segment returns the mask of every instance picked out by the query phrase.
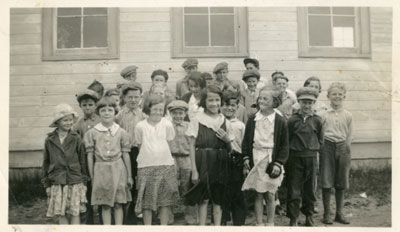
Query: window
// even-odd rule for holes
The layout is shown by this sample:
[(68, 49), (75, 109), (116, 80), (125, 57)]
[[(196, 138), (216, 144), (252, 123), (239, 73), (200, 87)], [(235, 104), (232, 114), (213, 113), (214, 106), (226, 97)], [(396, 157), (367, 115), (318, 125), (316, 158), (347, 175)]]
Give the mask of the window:
[(43, 60), (70, 60), (93, 59), (109, 59), (118, 58), (119, 53), (118, 44), (119, 33), (118, 24), (118, 9), (112, 8), (48, 8), (43, 10), (43, 51), (42, 56)]
[(298, 21), (299, 57), (343, 57), (366, 58), (370, 58), (370, 43), (369, 20), (369, 9), (366, 7), (302, 7), (298, 9)]
[(183, 8), (171, 8), (172, 34), (172, 57), (239, 57), (248, 56), (247, 37), (247, 12), (246, 8), (227, 7), (187, 7)]

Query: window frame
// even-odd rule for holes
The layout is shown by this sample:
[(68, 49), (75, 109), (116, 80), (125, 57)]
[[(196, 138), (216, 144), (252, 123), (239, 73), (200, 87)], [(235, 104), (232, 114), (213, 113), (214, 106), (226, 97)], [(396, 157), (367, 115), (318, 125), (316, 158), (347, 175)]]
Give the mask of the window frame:
[(107, 34), (108, 48), (89, 48), (57, 49), (57, 24), (56, 20), (57, 12), (57, 8), (42, 8), (42, 61), (47, 61), (79, 60), (89, 60), (112, 59), (119, 59), (119, 8), (107, 8), (108, 23)]
[(183, 16), (183, 8), (178, 8), (174, 7), (170, 9), (171, 21), (171, 54), (172, 58), (205, 57), (246, 57), (249, 55), (248, 50), (248, 29), (247, 7), (234, 7), (235, 44), (235, 46), (224, 46), (204, 47), (200, 46), (196, 47), (184, 47)]
[(355, 25), (355, 48), (325, 47), (313, 47), (309, 46), (308, 20), (307, 7), (297, 7), (298, 29), (298, 46), (299, 50), (298, 55), (300, 57), (309, 58), (371, 58), (370, 27), (369, 7), (355, 7), (355, 14), (356, 18)]

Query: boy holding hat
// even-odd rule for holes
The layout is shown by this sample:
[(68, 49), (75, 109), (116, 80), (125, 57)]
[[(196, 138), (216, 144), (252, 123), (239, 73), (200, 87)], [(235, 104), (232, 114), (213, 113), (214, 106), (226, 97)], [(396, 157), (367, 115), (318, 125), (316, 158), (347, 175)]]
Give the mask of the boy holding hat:
[[(290, 226), (297, 226), (297, 221), (300, 210), (306, 217), (305, 226), (313, 226), (314, 224), (312, 216), (314, 212), (314, 204), (316, 200), (314, 188), (317, 168), (317, 155), (321, 148), (324, 141), (323, 125), (321, 117), (313, 113), (313, 106), (319, 94), (317, 89), (308, 87), (304, 87), (295, 92), (300, 105), (300, 110), (296, 113), (288, 120), (289, 142), (290, 153), (287, 165), (288, 181), (288, 192), (287, 215), (290, 219)], [(302, 203), (302, 207), (300, 208), (300, 202)]]
[(134, 185), (131, 192), (133, 199), (129, 206), (125, 216), (124, 223), (130, 225), (137, 224), (136, 216), (134, 211), (135, 207), (136, 188), (137, 180), (136, 181), (137, 173), (137, 164), (136, 160), (139, 153), (139, 149), (135, 137), (134, 131), (137, 123), (145, 119), (145, 114), (140, 110), (139, 103), (141, 99), (142, 91), (142, 85), (134, 81), (129, 83), (122, 86), (122, 93), (121, 97), (125, 104), (117, 115), (116, 118), (116, 122), (130, 135), (131, 141), (131, 150), (129, 154), (131, 163), (132, 175), (134, 179)]
[(241, 102), (246, 108), (248, 116), (250, 116), (255, 113), (256, 113), (257, 109), (252, 107), (251, 106), (257, 102), (258, 94), (259, 90), (257, 88), (257, 83), (258, 85), (260, 79), (260, 75), (258, 71), (254, 69), (252, 70), (246, 70), (243, 74), (242, 79), (246, 84), (247, 88), (243, 91), (242, 90), (241, 98)]
[[(175, 132), (175, 136), (173, 140), (168, 141), (171, 152), (174, 159), (177, 175), (179, 186), (179, 192), (182, 199), (181, 203), (183, 203), (183, 195), (189, 190), (190, 186), (190, 182), (191, 166), (189, 154), (190, 150), (190, 139), (185, 133), (188, 128), (189, 122), (184, 120), (188, 112), (189, 107), (187, 103), (181, 100), (173, 100), (167, 107), (168, 110), (172, 118), (172, 122), (174, 127)], [(188, 225), (192, 224), (193, 225), (197, 223), (196, 208), (192, 206), (185, 206), (185, 220)]]
[(181, 99), (185, 94), (189, 92), (189, 89), (187, 81), (188, 81), (188, 77), (189, 77), (191, 73), (198, 70), (198, 60), (194, 58), (189, 58), (182, 63), (182, 68), (184, 68), (186, 75), (183, 79), (179, 80), (176, 85), (176, 97), (179, 99)]

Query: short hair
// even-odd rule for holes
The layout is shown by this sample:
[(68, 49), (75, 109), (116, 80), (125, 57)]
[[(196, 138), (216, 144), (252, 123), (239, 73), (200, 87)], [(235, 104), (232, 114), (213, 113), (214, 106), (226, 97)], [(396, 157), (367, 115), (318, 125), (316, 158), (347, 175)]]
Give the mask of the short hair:
[(328, 96), (333, 88), (337, 88), (343, 90), (345, 94), (347, 90), (346, 91), (346, 87), (344, 83), (340, 82), (334, 82), (332, 83), (331, 83), (327, 90), (328, 94)]
[(103, 97), (98, 101), (96, 105), (96, 109), (95, 111), (98, 116), (101, 108), (108, 107), (113, 107), (115, 112), (115, 116), (118, 112), (118, 108), (117, 104), (114, 99), (107, 97)]
[(206, 79), (211, 77), (212, 80), (213, 78), (211, 74), (207, 72), (203, 72), (201, 76), (204, 78), (205, 81)]
[(204, 88), (201, 93), (201, 97), (200, 101), (198, 105), (203, 108), (206, 109), (206, 101), (208, 93), (214, 93), (220, 96), (221, 100), (221, 103), (223, 98), (221, 89), (218, 86), (214, 85), (210, 85), (206, 87), (208, 88)]
[(151, 75), (151, 79), (153, 80), (156, 75), (159, 75), (164, 76), (165, 80), (166, 83), (168, 80), (168, 73), (166, 71), (159, 69), (158, 70), (154, 70)]
[(317, 81), (319, 85), (319, 93), (320, 93), (322, 88), (320, 79), (318, 77), (312, 76), (308, 78), (304, 83), (303, 87), (308, 87), (310, 85), (311, 81)]
[(98, 101), (98, 99), (90, 95), (86, 94), (84, 95), (81, 97), (80, 97), (78, 102), (80, 107), (81, 106), (82, 101), (86, 100), (90, 100), (90, 99), (94, 101), (95, 105)]
[(240, 101), (240, 92), (237, 91), (227, 90), (223, 92), (223, 97), (222, 101), (223, 99), (222, 105), (227, 104), (225, 105), (229, 105), (230, 104), (230, 100), (235, 100), (238, 105)]
[(162, 88), (164, 92), (165, 95), (166, 91), (166, 86), (165, 86), (158, 84), (152, 84), (149, 90), (149, 95), (153, 94), (155, 89), (158, 88)]
[(160, 96), (155, 94), (150, 94), (148, 98), (145, 99), (143, 106), (143, 113), (150, 115), (151, 107), (157, 104), (162, 103), (164, 104), (164, 110), (163, 114), (164, 116), (166, 112), (166, 108), (165, 99)]
[[(273, 98), (273, 108), (277, 108), (282, 104), (281, 93), (277, 87), (275, 86), (267, 85), (262, 88), (261, 88), (259, 92), (259, 96), (261, 92), (270, 92)], [(259, 105), (259, 97), (258, 97), (256, 101), (256, 107), (259, 111), (260, 108)]]
[(287, 81), (285, 82), (289, 82), (289, 79), (285, 76), (276, 76), (274, 77), (273, 78), (273, 82), (275, 82), (279, 79), (283, 79)]
[(115, 95), (119, 96), (120, 94), (120, 93), (119, 89), (115, 88), (111, 89), (110, 89), (105, 92), (104, 96), (108, 96), (107, 97)]
[(275, 75), (280, 74), (282, 76), (284, 76), (284, 73), (280, 71), (276, 71), (271, 74), (271, 78), (273, 79)]
[(187, 82), (189, 85), (189, 80), (191, 80), (198, 86), (202, 89), (206, 87), (206, 83), (205, 78), (201, 75), (203, 74), (196, 75), (198, 74), (194, 75), (193, 74), (195, 73), (191, 73), (188, 78), (188, 82)]

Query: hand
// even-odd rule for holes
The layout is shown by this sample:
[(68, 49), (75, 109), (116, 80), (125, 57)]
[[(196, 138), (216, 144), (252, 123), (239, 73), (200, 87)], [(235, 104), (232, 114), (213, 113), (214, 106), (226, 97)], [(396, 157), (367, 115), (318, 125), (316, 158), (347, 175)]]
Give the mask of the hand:
[(132, 177), (128, 177), (128, 179), (127, 184), (130, 189), (133, 187), (133, 181)]
[(193, 171), (192, 170), (191, 179), (191, 180), (194, 185), (198, 183), (199, 181), (199, 176), (197, 170)]
[(226, 143), (229, 143), (230, 141), (228, 134), (221, 128), (219, 128), (216, 132), (217, 139), (218, 138), (222, 140)]
[(247, 158), (244, 162), (243, 169), (243, 175), (246, 176), (247, 176), (250, 171), (250, 166), (249, 161)]
[(51, 191), (51, 187), (47, 187), (46, 189), (46, 193), (47, 197), (50, 197)]
[(273, 168), (271, 175), (272, 176), (279, 176), (281, 170), (280, 169), (277, 165), (274, 165)]

